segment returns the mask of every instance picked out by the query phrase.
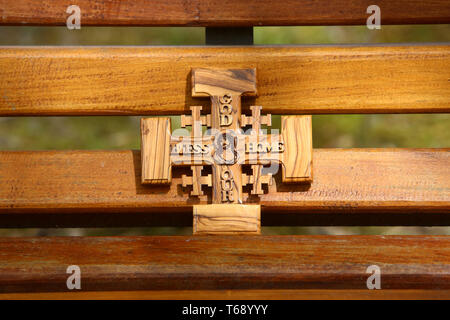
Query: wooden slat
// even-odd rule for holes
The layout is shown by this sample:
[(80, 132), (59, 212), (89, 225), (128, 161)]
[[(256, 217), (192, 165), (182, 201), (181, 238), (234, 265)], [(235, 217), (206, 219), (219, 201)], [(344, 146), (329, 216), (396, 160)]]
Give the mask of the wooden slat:
[(191, 97), (191, 68), (257, 68), (258, 97), (243, 99), (244, 110), (249, 111), (249, 105), (261, 105), (265, 113), (280, 114), (367, 113), (405, 113), (450, 112), (450, 45), (426, 45), (422, 46), (342, 46), (306, 47), (302, 46), (284, 47), (152, 47), (142, 48), (94, 47), (88, 48), (40, 47), (0, 47), (0, 116), (47, 115), (151, 115), (190, 114), (189, 106), (202, 105), (205, 112), (209, 109), (208, 99)]
[(330, 290), (322, 289), (312, 289), (294, 290), (289, 290), (162, 290), (120, 291), (100, 291), (56, 292), (34, 293), (0, 293), (0, 300), (446, 300), (450, 299), (450, 290), (378, 290), (356, 289), (347, 290), (343, 289)]
[[(192, 0), (188, 1), (176, 0), (156, 0), (150, 1), (138, 0), (107, 1), (103, 0), (79, 0), (75, 3), (81, 8), (82, 26), (95, 25), (169, 26), (250, 26), (273, 25), (364, 25), (369, 15), (366, 8), (374, 3), (369, 0), (321, 0), (317, 1), (287, 0), (281, 1), (259, 0)], [(61, 0), (45, 0), (41, 1), (23, 0), (0, 0), (0, 24), (15, 25), (65, 25), (68, 15), (65, 10), (71, 3)], [(419, 0), (379, 0), (375, 2), (380, 7), (382, 24), (450, 23), (450, 10), (448, 1), (444, 0), (423, 1)]]
[(37, 292), (68, 291), (66, 281), (69, 276), (66, 272), (68, 265), (78, 265), (81, 271), (81, 287), (83, 291), (148, 290), (281, 289), (367, 289), (366, 282), (371, 273), (366, 273), (368, 266), (377, 265), (381, 270), (381, 290), (398, 289), (450, 289), (450, 236), (444, 236), (237, 236), (197, 237), (192, 236), (174, 237), (85, 237), (21, 238), (0, 238), (0, 292)]
[[(156, 225), (192, 225), (192, 205), (205, 203), (206, 199), (199, 201), (188, 196), (190, 189), (181, 189), (183, 168), (173, 169), (172, 184), (165, 186), (141, 185), (141, 160), (139, 151), (46, 151), (42, 152), (0, 152), (0, 227), (55, 226), (133, 226)], [(313, 153), (314, 179), (311, 185), (291, 185), (281, 184), (281, 174), (275, 175), (275, 182), (269, 188), (270, 192), (259, 197), (262, 208), (262, 225), (450, 225), (450, 149), (315, 149)], [(244, 195), (244, 203), (250, 204), (247, 191)]]

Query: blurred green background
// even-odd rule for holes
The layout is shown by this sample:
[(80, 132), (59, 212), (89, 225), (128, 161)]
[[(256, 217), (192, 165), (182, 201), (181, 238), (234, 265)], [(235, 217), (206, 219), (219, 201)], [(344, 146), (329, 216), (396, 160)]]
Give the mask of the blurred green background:
[[(46, 117), (0, 118), (0, 150), (51, 150), (74, 149), (140, 149), (139, 117), (111, 117)], [(410, 115), (327, 115), (313, 116), (313, 142), (315, 148), (386, 147), (422, 148), (431, 147), (449, 147), (450, 135), (450, 115), (442, 114)], [(79, 30), (69, 30), (64, 27), (0, 27), (0, 45), (204, 45), (204, 28), (157, 28), (83, 27)], [(254, 29), (255, 45), (332, 44), (400, 43), (405, 42), (421, 43), (428, 42), (450, 42), (450, 25), (416, 25), (414, 26), (382, 26), (381, 30), (368, 30), (365, 26), (327, 27), (258, 27)], [(284, 227), (282, 228), (263, 228), (264, 234), (450, 234), (450, 228), (444, 227), (425, 228), (421, 227), (386, 227), (382, 228), (358, 227)], [(190, 234), (191, 228), (134, 228), (130, 229), (50, 229), (0, 230), (0, 235), (39, 235), (58, 234), (62, 235), (169, 234)], [(179, 122), (179, 117), (173, 117), (173, 123)]]

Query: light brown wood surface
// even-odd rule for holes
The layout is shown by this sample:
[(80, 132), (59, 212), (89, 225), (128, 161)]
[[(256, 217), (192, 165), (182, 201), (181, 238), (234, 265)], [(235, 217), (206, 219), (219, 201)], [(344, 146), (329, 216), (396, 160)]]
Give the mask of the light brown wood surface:
[[(365, 25), (366, 19), (370, 16), (366, 12), (368, 6), (375, 3), (370, 0), (323, 0), (313, 1), (291, 0), (276, 1), (264, 0), (190, 0), (186, 1), (180, 0), (124, 0), (118, 1), (92, 0), (77, 0), (76, 4), (80, 7), (82, 14), (82, 26), (93, 25), (171, 26), (246, 26), (277, 25)], [(0, 0), (0, 24), (15, 25), (65, 25), (68, 15), (65, 10), (71, 3), (61, 0), (43, 0), (39, 1), (27, 0)], [(424, 1), (420, 0), (377, 0), (376, 4), (381, 8), (381, 16), (383, 25), (389, 24), (450, 23), (450, 10), (447, 0)]]
[[(0, 226), (103, 226), (192, 225), (192, 204), (205, 204), (207, 199), (189, 198), (189, 193), (181, 190), (183, 168), (174, 169), (171, 185), (155, 186), (141, 185), (141, 159), (139, 151), (50, 151), (46, 152), (0, 152)], [(314, 179), (311, 186), (282, 185), (280, 175), (275, 177), (275, 181), (269, 188), (270, 193), (262, 195), (256, 200), (252, 197), (244, 197), (244, 204), (262, 204), (262, 225), (450, 225), (450, 149), (313, 149)]]
[(151, 118), (141, 119), (141, 146), (142, 168), (142, 183), (149, 184), (166, 184), (171, 182), (172, 172), (171, 173), (170, 152), (171, 122), (170, 118), (162, 117), (157, 118)]
[(197, 235), (245, 235), (260, 234), (261, 230), (260, 209), (259, 205), (224, 204), (211, 204), (209, 205), (194, 205), (193, 210), (193, 233)]
[(27, 293), (0, 293), (0, 300), (112, 300), (110, 299), (119, 300), (446, 300), (450, 299), (450, 290), (372, 290), (362, 289), (346, 290), (307, 289), (303, 290), (163, 290), (119, 291), (63, 292)]
[(78, 265), (81, 271), (81, 287), (83, 291), (150, 290), (225, 290), (342, 289), (367, 290), (367, 279), (373, 272), (367, 273), (368, 266), (377, 265), (381, 271), (381, 290), (450, 290), (450, 236), (217, 236), (213, 237), (203, 236), (148, 236), (144, 237), (76, 237), (0, 238), (0, 292), (67, 292), (66, 280), (69, 276), (66, 272), (68, 265)]
[(203, 105), (206, 113), (209, 108), (209, 102), (191, 97), (190, 68), (257, 68), (258, 97), (245, 99), (243, 103), (243, 110), (247, 112), (250, 105), (261, 105), (265, 113), (280, 114), (359, 113), (397, 113), (450, 112), (450, 45), (390, 46), (347, 46), (333, 46), (227, 47), (137, 47), (117, 48), (105, 47), (75, 48), (53, 47), (0, 47), (0, 115), (7, 116), (34, 115), (153, 115), (189, 114), (191, 105)]

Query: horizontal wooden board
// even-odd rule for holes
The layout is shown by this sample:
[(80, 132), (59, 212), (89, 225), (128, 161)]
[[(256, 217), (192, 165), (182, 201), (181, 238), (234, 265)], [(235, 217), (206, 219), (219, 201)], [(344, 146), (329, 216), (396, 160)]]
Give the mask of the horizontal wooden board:
[(37, 292), (68, 291), (66, 281), (69, 276), (66, 272), (69, 265), (77, 265), (81, 272), (81, 287), (83, 291), (154, 290), (311, 289), (367, 289), (366, 282), (371, 273), (367, 273), (367, 267), (376, 264), (381, 270), (381, 289), (417, 289), (450, 290), (450, 236), (231, 236), (197, 236), (157, 237), (85, 237), (0, 238), (0, 292)]
[(205, 113), (210, 106), (209, 99), (191, 97), (191, 68), (256, 68), (258, 97), (243, 98), (243, 108), (248, 114), (250, 105), (261, 105), (264, 113), (284, 114), (363, 113), (405, 113), (450, 112), (450, 45), (425, 45), (421, 46), (330, 46), (232, 47), (101, 47), (79, 48), (49, 47), (0, 47), (0, 116), (53, 115), (152, 115), (190, 114), (189, 106), (202, 105)]
[[(190, 189), (181, 187), (184, 168), (174, 168), (172, 184), (158, 186), (141, 184), (141, 160), (139, 151), (45, 151), (41, 152), (0, 152), (0, 227), (63, 226), (123, 226), (192, 225), (192, 205), (207, 203), (188, 196)], [(450, 225), (450, 149), (313, 149), (314, 177), (312, 184), (294, 185), (281, 183), (281, 174), (275, 175), (275, 182), (269, 188), (269, 192), (260, 197), (262, 212), (262, 225)], [(248, 198), (248, 191), (244, 190), (244, 204), (255, 203), (255, 198)]]
[(326, 289), (287, 289), (283, 290), (151, 290), (129, 291), (87, 291), (23, 293), (0, 293), (0, 300), (446, 300), (450, 299), (450, 290), (391, 290), (343, 289), (328, 290)]
[[(325, 0), (313, 1), (291, 0), (278, 1), (262, 0), (187, 0), (155, 0), (151, 1), (137, 0), (108, 1), (102, 0), (79, 0), (75, 3), (81, 8), (81, 26), (100, 25), (159, 26), (252, 26), (275, 25), (365, 25), (368, 17), (367, 8), (374, 3), (369, 0)], [(70, 14), (66, 13), (66, 9), (71, 3), (61, 0), (45, 0), (41, 1), (23, 0), (0, 0), (0, 24), (13, 25), (66, 25), (66, 21)], [(381, 24), (450, 23), (450, 10), (448, 2), (444, 0), (423, 1), (419, 0), (379, 0), (375, 3), (381, 8)]]

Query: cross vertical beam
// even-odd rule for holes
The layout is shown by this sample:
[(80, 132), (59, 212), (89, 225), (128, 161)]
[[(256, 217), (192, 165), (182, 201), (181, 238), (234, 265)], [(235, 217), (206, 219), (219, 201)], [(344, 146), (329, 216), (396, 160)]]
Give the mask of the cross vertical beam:
[(193, 96), (209, 96), (211, 101), (211, 132), (214, 137), (214, 163), (212, 166), (212, 184), (213, 188), (212, 203), (242, 203), (242, 168), (239, 162), (239, 153), (237, 152), (239, 133), (241, 130), (241, 94), (256, 94), (256, 74), (254, 69), (217, 70), (203, 69), (194, 69), (192, 72)]

